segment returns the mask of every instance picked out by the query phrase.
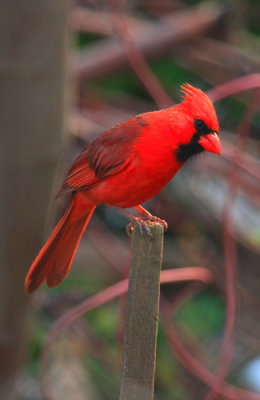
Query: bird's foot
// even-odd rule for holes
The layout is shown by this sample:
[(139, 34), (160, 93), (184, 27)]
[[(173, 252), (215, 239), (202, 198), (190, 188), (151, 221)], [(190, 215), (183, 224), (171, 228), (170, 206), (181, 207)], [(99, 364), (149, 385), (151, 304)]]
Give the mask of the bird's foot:
[(143, 217), (139, 217), (130, 215), (125, 209), (121, 208), (120, 209), (120, 210), (130, 221), (126, 228), (126, 231), (129, 236), (132, 234), (135, 223), (137, 225), (141, 233), (146, 232), (148, 236), (152, 237), (152, 233), (150, 227), (149, 229), (149, 225), (151, 225), (154, 223), (158, 223), (163, 225), (165, 232), (168, 228), (168, 225), (166, 221), (154, 216), (142, 207), (142, 206), (139, 205), (135, 207), (137, 210), (143, 214)]
[(131, 236), (132, 233), (134, 228), (135, 223), (138, 227), (140, 232), (142, 233), (146, 232), (148, 236), (152, 237), (153, 236), (151, 231), (148, 225), (154, 222), (141, 217), (130, 216), (131, 221), (126, 227), (126, 231), (129, 236)]
[(168, 225), (166, 221), (158, 217), (154, 216), (148, 211), (143, 207), (140, 205), (134, 207), (144, 215), (144, 219), (152, 222), (156, 222), (162, 224), (164, 228), (165, 231), (167, 231), (168, 227)]
[(156, 222), (162, 224), (164, 228), (165, 231), (167, 231), (168, 227), (168, 225), (166, 221), (158, 217), (154, 216), (151, 213), (148, 217), (147, 215), (147, 220), (152, 222)]

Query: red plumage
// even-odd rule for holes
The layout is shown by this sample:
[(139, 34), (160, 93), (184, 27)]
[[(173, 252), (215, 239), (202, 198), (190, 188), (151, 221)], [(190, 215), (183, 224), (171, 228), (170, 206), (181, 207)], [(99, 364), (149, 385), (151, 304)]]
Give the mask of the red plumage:
[(46, 280), (49, 287), (56, 286), (62, 281), (69, 271), (72, 261), (80, 240), (96, 206), (101, 203), (122, 208), (137, 207), (155, 195), (168, 183), (181, 167), (186, 160), (202, 151), (220, 153), (220, 144), (218, 136), (219, 127), (218, 121), (214, 107), (207, 95), (198, 89), (188, 84), (182, 86), (184, 97), (183, 102), (171, 108), (139, 115), (110, 129), (85, 149), (73, 164), (58, 195), (73, 191), (71, 201), (65, 213), (30, 268), (25, 283), (25, 290), (30, 293), (36, 289)]

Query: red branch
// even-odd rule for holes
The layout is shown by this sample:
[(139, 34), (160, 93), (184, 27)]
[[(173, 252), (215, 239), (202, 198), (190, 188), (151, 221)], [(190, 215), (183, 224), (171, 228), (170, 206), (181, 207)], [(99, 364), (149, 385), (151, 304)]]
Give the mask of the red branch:
[[(187, 350), (180, 339), (183, 336), (175, 330), (174, 325), (171, 321), (170, 315), (173, 309), (176, 313), (177, 308), (175, 302), (173, 306), (165, 301), (163, 301), (162, 313), (161, 313), (168, 342), (170, 348), (181, 364), (185, 366), (187, 370), (195, 376), (209, 387), (216, 386), (218, 378), (213, 374), (194, 356)], [(248, 400), (259, 400), (260, 396), (255, 393), (237, 388), (231, 385), (224, 383), (222, 388), (218, 387), (218, 394), (229, 400), (245, 399)], [(186, 292), (189, 297), (194, 294), (194, 290)], [(177, 305), (181, 305), (179, 301)], [(182, 296), (182, 302), (184, 299)]]
[(251, 75), (244, 76), (240, 78), (233, 80), (217, 86), (207, 92), (208, 96), (210, 97), (213, 102), (216, 102), (228, 97), (235, 95), (241, 92), (260, 87), (260, 74), (249, 74)]
[[(156, 77), (148, 65), (142, 53), (135, 44), (129, 26), (124, 7), (124, 0), (114, 0), (110, 2), (113, 3), (114, 9), (114, 13), (111, 14), (111, 18), (114, 28), (116, 32), (127, 57), (130, 65), (148, 92), (160, 108), (169, 107), (173, 105), (172, 99), (168, 95), (162, 86), (160, 82)], [(118, 10), (122, 11), (119, 14)]]

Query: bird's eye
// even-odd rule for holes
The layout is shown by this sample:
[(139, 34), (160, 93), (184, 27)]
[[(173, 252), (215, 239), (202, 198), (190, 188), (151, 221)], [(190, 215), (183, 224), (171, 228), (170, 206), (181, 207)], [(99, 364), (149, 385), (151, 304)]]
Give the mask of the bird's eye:
[(195, 119), (195, 126), (197, 129), (201, 129), (204, 125), (204, 122), (203, 121), (199, 119)]
[(199, 119), (194, 119), (195, 129), (196, 127), (196, 132), (200, 135), (206, 135), (211, 132), (211, 129), (207, 126), (203, 120)]

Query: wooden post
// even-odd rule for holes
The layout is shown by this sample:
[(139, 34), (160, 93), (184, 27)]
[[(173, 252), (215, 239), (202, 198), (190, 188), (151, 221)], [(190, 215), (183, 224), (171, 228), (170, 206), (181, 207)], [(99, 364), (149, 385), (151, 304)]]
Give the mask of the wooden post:
[(160, 275), (162, 260), (164, 227), (157, 223), (149, 225), (153, 236), (149, 237), (146, 233), (141, 233), (136, 225), (133, 229), (132, 254), (129, 282), (126, 324), (120, 396), (120, 400), (152, 400), (154, 395), (154, 383), (158, 322), (160, 287)]
[(55, 171), (62, 152), (62, 139), (64, 123), (65, 93), (67, 91), (66, 76), (68, 34), (67, 29), (67, 17), (69, 10), (69, 0), (47, 0), (35, 2), (35, 0), (5, 0), (1, 2), (0, 23), (0, 143), (0, 180), (1, 184), (0, 209), (0, 328), (0, 399), (11, 400), (18, 398), (15, 382), (24, 358), (25, 350), (24, 344), (28, 331), (26, 316), (30, 297), (24, 293), (24, 280), (29, 267), (42, 243), (44, 226)]

